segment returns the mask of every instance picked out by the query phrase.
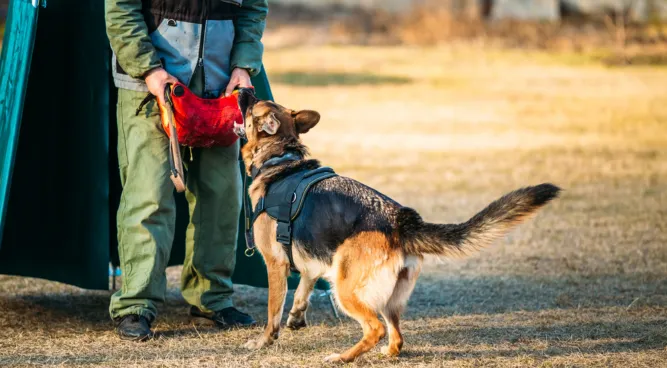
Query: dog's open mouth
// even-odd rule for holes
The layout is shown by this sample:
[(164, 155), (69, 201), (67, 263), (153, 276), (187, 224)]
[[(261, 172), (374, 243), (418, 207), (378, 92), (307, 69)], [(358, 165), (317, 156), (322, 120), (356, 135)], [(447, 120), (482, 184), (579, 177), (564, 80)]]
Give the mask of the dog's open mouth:
[[(243, 118), (245, 119), (248, 108), (255, 104), (259, 100), (255, 97), (253, 88), (241, 88), (238, 97), (238, 104), (242, 114)], [(245, 127), (245, 121), (241, 124), (234, 123), (233, 132), (242, 139), (247, 140), (246, 132)]]

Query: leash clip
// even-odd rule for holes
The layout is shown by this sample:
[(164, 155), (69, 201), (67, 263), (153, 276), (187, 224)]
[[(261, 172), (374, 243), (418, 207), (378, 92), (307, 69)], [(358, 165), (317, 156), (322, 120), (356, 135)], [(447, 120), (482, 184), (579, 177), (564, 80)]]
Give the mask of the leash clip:
[(252, 248), (247, 248), (244, 252), (245, 256), (249, 258), (253, 256), (255, 253), (255, 249), (254, 247)]

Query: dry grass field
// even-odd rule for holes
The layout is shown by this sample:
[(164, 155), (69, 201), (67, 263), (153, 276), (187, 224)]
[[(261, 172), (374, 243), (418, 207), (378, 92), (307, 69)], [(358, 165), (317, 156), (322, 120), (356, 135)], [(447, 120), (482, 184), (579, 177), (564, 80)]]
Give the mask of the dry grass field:
[[(402, 321), (406, 343), (402, 356), (385, 360), (377, 347), (350, 366), (445, 367), (667, 367), (667, 67), (607, 67), (583, 56), (486, 49), (480, 47), (452, 45), (440, 48), (390, 47), (336, 47), (282, 48), (266, 50), (266, 64), (277, 101), (289, 107), (317, 109), (323, 116), (321, 124), (304, 137), (314, 156), (340, 173), (368, 184), (419, 211), (428, 221), (462, 222), (503, 193), (525, 185), (550, 182), (565, 188), (562, 197), (494, 246), (468, 258), (428, 261)], [(169, 270), (169, 293), (155, 326), (159, 338), (143, 344), (119, 342), (107, 314), (108, 292), (92, 292), (41, 280), (0, 276), (0, 366), (119, 366), (304, 367), (321, 366), (323, 357), (347, 348), (362, 335), (359, 326), (350, 319), (335, 320), (325, 298), (316, 295), (309, 315), (312, 326), (297, 332), (284, 330), (275, 345), (257, 352), (244, 351), (240, 346), (260, 329), (221, 332), (189, 323), (186, 305), (177, 291), (178, 268)], [(239, 286), (235, 298), (237, 304), (265, 322), (266, 290)]]

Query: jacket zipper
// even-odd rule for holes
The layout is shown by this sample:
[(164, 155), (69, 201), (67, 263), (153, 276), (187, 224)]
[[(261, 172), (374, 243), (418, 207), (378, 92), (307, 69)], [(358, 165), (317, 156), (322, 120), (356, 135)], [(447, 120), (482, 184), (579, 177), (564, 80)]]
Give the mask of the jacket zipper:
[(208, 14), (208, 1), (204, 0), (203, 3), (203, 18), (201, 26), (202, 28), (200, 39), (198, 58), (198, 64), (202, 69), (202, 76), (204, 76), (203, 63), (203, 56), (205, 38), (207, 22)]
[[(202, 30), (199, 47), (199, 55), (198, 62), (200, 66), (203, 66), (203, 52), (205, 37), (207, 20), (208, 18), (208, 13), (209, 9), (207, 0), (204, 0), (203, 3), (204, 8), (203, 13)], [(235, 5), (240, 8), (242, 5), (236, 2), (229, 0), (221, 0), (223, 2)]]
[[(202, 88), (205, 89), (205, 76), (203, 59), (204, 55), (204, 47), (206, 32), (209, 9), (209, 0), (203, 0), (203, 10), (202, 29), (200, 39), (198, 55), (198, 65), (201, 69), (201, 73), (203, 82)], [(222, 0), (222, 1), (227, 3), (234, 4), (238, 7), (241, 7), (241, 4), (232, 1), (228, 1)]]

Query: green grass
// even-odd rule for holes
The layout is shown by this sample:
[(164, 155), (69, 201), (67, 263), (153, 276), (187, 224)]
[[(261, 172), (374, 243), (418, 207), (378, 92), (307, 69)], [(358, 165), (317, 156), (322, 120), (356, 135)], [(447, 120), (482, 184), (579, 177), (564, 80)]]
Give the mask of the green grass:
[(368, 85), (401, 84), (405, 84), (411, 81), (409, 78), (401, 77), (376, 75), (367, 73), (352, 73), (330, 72), (325, 73), (317, 72), (285, 72), (272, 75), (271, 80), (275, 83), (299, 86), (345, 86)]

